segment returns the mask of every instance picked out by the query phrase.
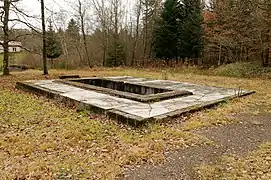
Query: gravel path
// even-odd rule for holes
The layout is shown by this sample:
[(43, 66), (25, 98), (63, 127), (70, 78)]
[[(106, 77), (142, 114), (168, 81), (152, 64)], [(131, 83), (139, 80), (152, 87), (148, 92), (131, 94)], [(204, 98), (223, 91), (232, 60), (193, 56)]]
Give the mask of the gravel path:
[(252, 151), (258, 148), (258, 146), (266, 142), (271, 141), (271, 114), (267, 115), (251, 116), (244, 115), (239, 117), (241, 121), (239, 123), (221, 127), (213, 127), (196, 132), (199, 134), (205, 136), (217, 144), (214, 146), (207, 146), (193, 147), (175, 152), (168, 153), (166, 156), (166, 160), (164, 164), (157, 166), (146, 165), (138, 168), (128, 170), (118, 179), (137, 180), (151, 180), (188, 179), (200, 179), (192, 167), (206, 163), (210, 164), (214, 163), (223, 155), (231, 154), (232, 155), (243, 156)]

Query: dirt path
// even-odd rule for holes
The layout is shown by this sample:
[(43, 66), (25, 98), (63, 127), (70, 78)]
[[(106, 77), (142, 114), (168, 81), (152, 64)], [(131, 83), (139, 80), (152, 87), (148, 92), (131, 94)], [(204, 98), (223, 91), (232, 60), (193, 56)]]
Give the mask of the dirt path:
[(271, 140), (271, 114), (267, 115), (251, 116), (245, 116), (238, 117), (242, 120), (238, 123), (222, 127), (214, 127), (199, 131), (198, 134), (205, 136), (216, 144), (215, 146), (209, 146), (193, 147), (175, 152), (169, 153), (167, 154), (165, 163), (159, 166), (152, 166), (148, 165), (133, 169), (130, 169), (125, 172), (120, 179), (152, 180), (173, 179), (199, 179), (198, 175), (193, 169), (195, 166), (206, 163), (210, 164), (214, 163), (223, 155), (231, 154), (232, 155), (243, 156), (256, 149), (260, 145)]

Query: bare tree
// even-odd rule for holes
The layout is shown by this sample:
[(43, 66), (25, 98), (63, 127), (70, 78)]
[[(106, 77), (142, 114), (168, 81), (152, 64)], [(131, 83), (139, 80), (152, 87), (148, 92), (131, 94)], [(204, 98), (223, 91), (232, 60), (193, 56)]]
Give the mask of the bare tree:
[(1, 17), (2, 15), (1, 20), (3, 24), (2, 29), (3, 27), (4, 34), (3, 43), (0, 45), (2, 45), (4, 50), (3, 65), (3, 75), (9, 75), (9, 30), (8, 23), (9, 21), (10, 5), (11, 2), (8, 0), (4, 0), (4, 4), (2, 8)]
[(61, 42), (64, 55), (65, 59), (65, 67), (66, 71), (68, 69), (68, 65), (69, 53), (67, 45), (67, 36), (65, 32), (66, 22), (66, 13), (64, 11), (60, 11), (57, 15), (57, 22), (58, 26), (57, 24), (59, 30), (59, 34), (61, 38)]
[(121, 0), (110, 0), (110, 13), (109, 15), (110, 19), (110, 23), (109, 32), (110, 32), (109, 36), (112, 37), (111, 49), (109, 53), (111, 57), (109, 57), (112, 66), (116, 66), (123, 65), (124, 61), (123, 56), (121, 55), (123, 52), (122, 46), (122, 42), (120, 40), (120, 34), (123, 15), (123, 9)]
[(119, 0), (112, 0), (113, 9), (114, 25), (114, 36), (113, 34), (114, 40), (114, 47), (115, 57), (117, 57), (117, 43), (119, 36), (118, 34), (119, 30), (119, 16), (118, 18), (119, 14), (119, 10), (120, 2)]
[[(88, 46), (88, 38), (86, 37), (89, 37), (86, 28), (87, 30), (87, 24), (86, 20), (88, 15), (88, 9), (87, 7), (88, 1), (82, 0), (76, 0), (74, 1), (66, 0), (67, 3), (71, 5), (70, 6), (73, 10), (73, 15), (78, 21), (80, 28), (82, 40), (81, 37), (79, 43), (75, 48), (78, 48), (77, 52), (80, 57), (81, 64), (86, 62), (91, 69), (93, 66), (92, 58), (91, 57), (92, 53), (89, 51)], [(79, 48), (79, 44), (81, 45), (81, 41), (82, 43), (85, 56), (81, 56), (80, 50)], [(84, 62), (82, 62), (83, 60)], [(85, 58), (85, 61), (84, 60)]]
[(155, 21), (158, 15), (161, 8), (161, 4), (162, 0), (142, 0), (143, 21), (143, 32), (144, 30), (143, 37), (143, 67), (146, 59), (151, 57), (152, 49), (152, 43), (154, 27)]
[(42, 55), (43, 59), (43, 73), (44, 75), (48, 75), (47, 61), (46, 44), (46, 31), (45, 16), (45, 11), (44, 0), (40, 0), (41, 4), (41, 11), (42, 27), (42, 31), (43, 47), (42, 53), (43, 57)]
[(109, 17), (108, 13), (108, 9), (105, 4), (106, 4), (105, 0), (92, 0), (92, 4), (94, 8), (97, 17), (98, 23), (98, 28), (102, 29), (101, 30), (102, 40), (103, 58), (103, 66), (105, 66), (107, 56), (109, 36), (109, 24), (108, 19)]
[(135, 33), (134, 44), (133, 49), (132, 60), (131, 65), (134, 66), (136, 62), (135, 61), (135, 57), (137, 50), (139, 35), (139, 30), (140, 20), (142, 9), (142, 0), (138, 0), (137, 2), (136, 9), (136, 28)]
[(270, 50), (271, 42), (270, 44), (271, 38), (271, 18), (270, 20), (271, 14), (271, 1), (269, 0), (262, 0), (258, 2), (258, 8), (259, 10), (257, 14), (259, 21), (257, 28), (260, 28), (260, 37), (262, 53), (261, 52), (262, 66), (265, 67), (269, 66), (270, 56)]
[(80, 21), (82, 35), (83, 37), (84, 46), (85, 52), (87, 59), (88, 66), (91, 68), (93, 67), (91, 63), (90, 55), (88, 49), (86, 36), (85, 27), (85, 21), (86, 9), (82, 7), (82, 3), (81, 0), (78, 0), (78, 13)]
[[(0, 20), (1, 25), (0, 25), (3, 31), (3, 42), (0, 42), (0, 45), (3, 46), (4, 51), (3, 64), (3, 75), (8, 75), (10, 74), (9, 69), (9, 43), (13, 41), (15, 41), (19, 38), (28, 34), (20, 34), (16, 36), (13, 35), (9, 25), (10, 22), (14, 24), (17, 22), (21, 23), (27, 26), (33, 30), (35, 30), (35, 28), (29, 23), (24, 19), (19, 19), (22, 18), (33, 18), (33, 16), (31, 16), (25, 13), (15, 5), (21, 0), (1, 0), (0, 11)], [(13, 13), (15, 17), (10, 18), (10, 13)]]

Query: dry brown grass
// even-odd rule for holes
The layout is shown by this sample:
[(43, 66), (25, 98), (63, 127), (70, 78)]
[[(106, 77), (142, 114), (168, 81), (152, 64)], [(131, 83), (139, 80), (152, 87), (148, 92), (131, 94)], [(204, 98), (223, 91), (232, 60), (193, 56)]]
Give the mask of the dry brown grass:
[[(162, 71), (127, 69), (117, 68), (115, 69), (96, 69), (79, 71), (51, 71), (51, 76), (43, 77), (39, 71), (28, 71), (20, 73), (15, 73), (11, 76), (0, 78), (0, 173), (4, 179), (25, 178), (35, 179), (66, 178), (89, 178), (98, 179), (106, 177), (110, 179), (114, 178), (125, 166), (138, 164), (146, 162), (154, 163), (163, 161), (163, 153), (167, 150), (183, 148), (208, 142), (207, 140), (194, 134), (192, 130), (212, 125), (218, 125), (230, 123), (235, 121), (234, 115), (245, 113), (251, 114), (270, 113), (271, 108), (271, 80), (255, 79), (244, 79), (199, 75), (187, 73), (167, 73), (167, 79), (210, 85), (257, 90), (256, 94), (220, 105), (216, 108), (202, 111), (194, 114), (189, 118), (180, 118), (173, 122), (162, 124), (152, 124), (140, 129), (132, 129), (107, 120), (103, 117), (91, 115), (84, 112), (79, 113), (74, 110), (36, 96), (16, 90), (14, 85), (18, 81), (33, 79), (44, 79), (55, 78), (62, 74), (78, 74), (82, 76), (121, 76), (125, 75), (141, 77), (158, 78), (163, 78)], [(180, 123), (185, 119), (186, 123)]]
[(207, 180), (212, 179), (239, 179), (250, 180), (254, 179), (269, 180), (271, 179), (271, 143), (262, 144), (258, 150), (251, 153), (247, 156), (242, 158), (232, 156), (225, 156), (221, 158), (221, 162), (215, 165), (203, 165), (198, 168), (198, 171), (201, 176), (201, 179)]

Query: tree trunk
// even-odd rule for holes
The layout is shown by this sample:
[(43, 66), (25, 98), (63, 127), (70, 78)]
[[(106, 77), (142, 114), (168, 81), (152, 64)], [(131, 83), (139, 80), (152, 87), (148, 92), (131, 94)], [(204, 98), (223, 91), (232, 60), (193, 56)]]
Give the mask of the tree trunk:
[(64, 52), (65, 62), (65, 70), (68, 70), (69, 66), (68, 65), (69, 53), (67, 47), (67, 41), (65, 33), (66, 34), (64, 31), (63, 36), (62, 47)]
[(47, 52), (46, 47), (47, 49), (46, 40), (46, 32), (45, 17), (45, 11), (44, 0), (39, 1), (41, 2), (41, 8), (42, 24), (42, 30), (43, 46), (43, 52), (42, 50), (43, 58), (43, 72), (44, 70), (43, 74), (45, 75), (48, 75), (47, 60)]
[(270, 51), (270, 31), (268, 28), (267, 33), (267, 44), (266, 55), (265, 59), (266, 57), (266, 67), (269, 66)]
[(265, 67), (266, 66), (265, 63), (265, 59), (264, 52), (266, 51), (262, 50), (261, 54), (262, 66)]
[(107, 10), (105, 6), (105, 0), (92, 0), (92, 2), (94, 6), (94, 8), (97, 14), (101, 24), (102, 38), (102, 44), (103, 56), (103, 60), (102, 62), (103, 66), (107, 66), (106, 65), (108, 46), (108, 39), (109, 37), (107, 19), (106, 19), (108, 15), (107, 14)]
[(53, 58), (51, 58), (51, 69), (53, 69)]
[(198, 56), (194, 58), (194, 65), (198, 66)]
[(222, 47), (220, 43), (219, 48), (219, 54), (218, 67), (220, 67), (221, 63), (222, 51)]
[(105, 68), (106, 64), (107, 57), (108, 45), (108, 40), (107, 33), (108, 35), (107, 31), (106, 26), (104, 21), (103, 28), (103, 36), (102, 34), (103, 38), (103, 65)]
[(8, 28), (9, 16), (10, 4), (9, 0), (4, 0), (4, 15), (3, 28), (4, 32), (3, 47), (4, 51), (3, 64), (3, 75), (7, 75), (11, 74), (9, 72), (9, 26)]
[(266, 50), (265, 59), (265, 67), (268, 67), (269, 65), (269, 56), (270, 50), (269, 46)]
[(149, 21), (149, 4), (148, 4), (149, 2), (145, 0), (145, 15), (144, 24), (145, 22), (144, 27), (145, 25), (144, 29), (145, 27), (144, 32), (144, 38), (143, 47), (144, 45), (143, 50), (143, 61), (142, 63), (144, 68), (145, 64), (145, 60), (147, 51), (148, 39), (149, 41), (148, 37)]
[(85, 54), (86, 52), (87, 61), (89, 68), (92, 68), (93, 67), (91, 63), (91, 61), (89, 55), (87, 44), (85, 29), (84, 24), (84, 14), (85, 14), (82, 9), (82, 4), (80, 0), (78, 0), (79, 6), (79, 13), (81, 25), (81, 29), (83, 37), (84, 44)]
[(240, 55), (239, 62), (242, 62), (243, 60), (242, 61), (243, 57), (243, 46), (241, 41), (240, 48)]
[[(107, 57), (108, 45), (108, 35), (107, 30), (106, 23), (104, 19), (102, 19), (102, 26), (103, 30), (102, 30), (103, 46), (103, 65), (105, 68), (106, 64)], [(103, 16), (106, 16), (104, 14), (103, 14)], [(103, 17), (101, 17), (103, 18), (105, 17)]]
[(136, 26), (136, 33), (135, 37), (133, 50), (132, 59), (131, 65), (134, 66), (135, 62), (135, 57), (137, 50), (138, 41), (139, 35), (139, 28), (140, 18), (142, 6), (142, 0), (139, 0), (139, 5), (137, 11)]
[[(79, 56), (80, 61), (82, 64), (83, 60), (82, 56), (80, 50), (80, 49), (77, 45), (75, 48), (76, 49)], [(81, 65), (81, 64), (80, 63), (80, 65)]]
[(103, 67), (107, 66), (106, 65), (106, 56), (107, 50), (106, 52), (106, 47), (103, 47)]
[(113, 6), (114, 10), (113, 8), (114, 14), (114, 66), (117, 66), (119, 64), (117, 56), (118, 55), (117, 53), (118, 39), (119, 37), (118, 32), (119, 26), (118, 28), (119, 23), (118, 19), (119, 13), (119, 0), (114, 0), (113, 3), (114, 3)]

